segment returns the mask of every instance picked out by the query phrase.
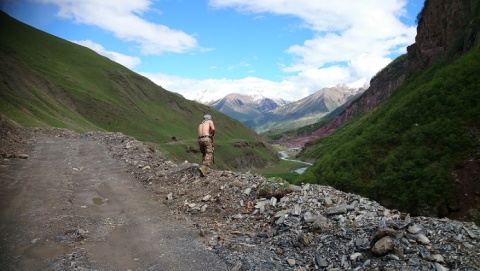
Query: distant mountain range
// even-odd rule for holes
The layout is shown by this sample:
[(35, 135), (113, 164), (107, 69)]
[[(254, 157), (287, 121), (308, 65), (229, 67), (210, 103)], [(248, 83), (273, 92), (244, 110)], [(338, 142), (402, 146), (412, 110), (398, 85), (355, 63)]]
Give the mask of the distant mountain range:
[(249, 95), (243, 94), (233, 93), (228, 95), (221, 99), (208, 103), (208, 105), (227, 115), (240, 121), (244, 123), (252, 122), (252, 120), (260, 117), (267, 112), (276, 109), (289, 103), (288, 101), (281, 99), (274, 99), (262, 96), (256, 95)]
[(260, 133), (271, 130), (277, 130), (292, 129), (315, 123), (331, 113), (336, 112), (345, 105), (364, 92), (367, 86), (360, 88), (351, 88), (344, 84), (341, 84), (334, 87), (324, 88), (315, 93), (297, 101), (291, 102), (278, 98), (270, 98), (259, 95), (250, 95), (234, 93), (228, 95), (221, 99), (208, 103), (208, 105), (223, 113), (248, 125), (257, 132)]

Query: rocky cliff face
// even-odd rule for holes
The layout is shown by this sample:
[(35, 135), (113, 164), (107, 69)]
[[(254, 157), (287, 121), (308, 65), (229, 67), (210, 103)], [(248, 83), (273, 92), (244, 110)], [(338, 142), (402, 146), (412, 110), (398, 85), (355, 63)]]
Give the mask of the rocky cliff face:
[(480, 22), (474, 17), (479, 15), (480, 6), (478, 0), (426, 0), (423, 9), (417, 18), (418, 22), (416, 41), (413, 45), (409, 46), (407, 57), (409, 62), (408, 67), (407, 74), (411, 74), (418, 70), (430, 66), (445, 56), (449, 55), (455, 58), (466, 52), (476, 45), (480, 44)]
[(480, 22), (475, 17), (479, 16), (480, 5), (477, 0), (426, 0), (424, 7), (418, 17), (418, 22), (416, 42), (408, 47), (407, 54), (394, 61), (371, 80), (369, 89), (343, 112), (311, 135), (293, 140), (289, 139), (280, 144), (298, 147), (302, 147), (307, 142), (312, 139), (329, 135), (352, 117), (360, 113), (372, 110), (381, 104), (410, 76), (416, 72), (432, 65), (448, 55), (454, 59), (458, 57), (480, 43)]

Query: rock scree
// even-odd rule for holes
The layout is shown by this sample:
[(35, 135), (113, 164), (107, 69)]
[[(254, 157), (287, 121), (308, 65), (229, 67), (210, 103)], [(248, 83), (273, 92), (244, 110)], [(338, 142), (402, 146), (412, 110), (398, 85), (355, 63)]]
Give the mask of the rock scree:
[(256, 175), (214, 170), (206, 177), (199, 177), (198, 164), (186, 162), (178, 164), (166, 160), (162, 154), (150, 146), (120, 133), (90, 132), (80, 134), (62, 129), (23, 129), (2, 126), (0, 175), (1, 219), (0, 270), (296, 270), (480, 270), (480, 230), (474, 223), (457, 221), (444, 218), (412, 217), (408, 214), (388, 209), (369, 199), (325, 186), (306, 184), (299, 186), (287, 185), (280, 180)]

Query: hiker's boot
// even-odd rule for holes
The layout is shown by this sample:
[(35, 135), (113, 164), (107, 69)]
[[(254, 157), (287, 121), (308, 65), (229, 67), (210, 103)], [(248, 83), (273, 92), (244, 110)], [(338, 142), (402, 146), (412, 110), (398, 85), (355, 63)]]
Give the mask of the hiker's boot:
[(199, 167), (199, 170), (201, 177), (205, 177), (208, 173), (208, 167), (204, 165), (203, 165)]

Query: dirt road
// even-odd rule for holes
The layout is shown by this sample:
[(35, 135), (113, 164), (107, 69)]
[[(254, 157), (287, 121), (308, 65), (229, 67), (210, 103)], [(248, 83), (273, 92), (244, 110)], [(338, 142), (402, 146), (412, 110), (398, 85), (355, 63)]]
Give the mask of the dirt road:
[(71, 139), (42, 136), (29, 146), (28, 159), (4, 159), (0, 164), (1, 175), (0, 186), (0, 270), (220, 270), (229, 270), (226, 264), (215, 254), (207, 250), (202, 244), (199, 235), (184, 218), (174, 215), (149, 192), (142, 188), (140, 184), (125, 171), (125, 164), (108, 156), (105, 145), (81, 138)]

